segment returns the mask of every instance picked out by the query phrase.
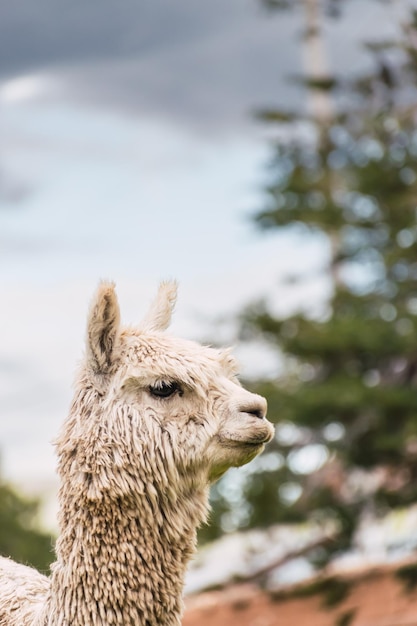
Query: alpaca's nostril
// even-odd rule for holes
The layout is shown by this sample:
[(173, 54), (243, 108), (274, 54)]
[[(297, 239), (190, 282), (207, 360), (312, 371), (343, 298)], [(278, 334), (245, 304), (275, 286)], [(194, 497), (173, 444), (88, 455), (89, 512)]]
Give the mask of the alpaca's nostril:
[(242, 401), (242, 403), (239, 408), (240, 412), (253, 416), (259, 419), (263, 419), (266, 417), (267, 409), (267, 403), (265, 398), (256, 394), (249, 394), (249, 397)]
[(263, 419), (265, 416), (266, 412), (263, 410), (259, 408), (249, 407), (241, 407), (241, 412), (255, 416), (256, 418)]

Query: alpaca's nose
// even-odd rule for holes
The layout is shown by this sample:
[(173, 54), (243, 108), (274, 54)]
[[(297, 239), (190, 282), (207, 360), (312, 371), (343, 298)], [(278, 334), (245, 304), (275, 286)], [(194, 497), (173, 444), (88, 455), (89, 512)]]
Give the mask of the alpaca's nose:
[(263, 397), (252, 394), (252, 398), (248, 401), (244, 402), (239, 408), (240, 412), (255, 416), (260, 419), (264, 419), (266, 415), (267, 411), (267, 401)]

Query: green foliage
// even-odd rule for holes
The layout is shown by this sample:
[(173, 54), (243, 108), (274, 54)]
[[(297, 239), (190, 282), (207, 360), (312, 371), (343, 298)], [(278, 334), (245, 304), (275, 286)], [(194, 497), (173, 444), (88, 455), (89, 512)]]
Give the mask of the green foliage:
[(336, 606), (344, 600), (345, 600), (349, 593), (351, 585), (348, 581), (335, 577), (322, 580), (318, 580), (303, 588), (303, 597), (319, 594), (323, 596), (323, 606), (331, 608)]
[(395, 573), (396, 577), (402, 582), (407, 593), (414, 593), (417, 585), (417, 563), (409, 563), (397, 569)]
[[(402, 41), (368, 48), (375, 57), (375, 70), (372, 75), (326, 85), (330, 92), (338, 85), (337, 110), (333, 118), (320, 124), (306, 115), (294, 124), (292, 116), (269, 111), (263, 120), (286, 128), (271, 160), (265, 207), (254, 218), (260, 230), (297, 230), (301, 238), (320, 237), (329, 250), (327, 266), (319, 268), (317, 277), (326, 278), (330, 294), (319, 315), (304, 309), (287, 318), (276, 317), (264, 304), (252, 305), (242, 316), (242, 339), (267, 339), (285, 362), (287, 374), (279, 379), (259, 381), (252, 388), (268, 398), (270, 416), (277, 421), (277, 439), (268, 447), (269, 467), (261, 458), (253, 463), (241, 491), (241, 503), (247, 512), (237, 527), (304, 520), (334, 520), (339, 535), (319, 558), (322, 563), (334, 552), (348, 549), (364, 510), (379, 515), (417, 501), (417, 132), (415, 128), (415, 103), (417, 99), (417, 52), (413, 43), (417, 35), (417, 14), (413, 12)], [(220, 484), (214, 500), (224, 515), (228, 505)], [(386, 48), (397, 52), (390, 66), (379, 56)], [(298, 290), (302, 286), (303, 276), (291, 276), (291, 281)], [(314, 279), (310, 269), (306, 281)]]
[(343, 612), (339, 615), (337, 619), (336, 618), (335, 626), (349, 626), (353, 620), (356, 614), (356, 610), (355, 609), (351, 609)]
[(53, 538), (39, 529), (38, 520), (38, 513), (40, 504), (38, 500), (25, 498), (5, 483), (0, 482), (0, 554), (9, 557), (19, 562), (33, 566), (46, 574), (53, 559)]
[(272, 591), (269, 595), (273, 601), (280, 601), (285, 598), (306, 598), (320, 595), (323, 607), (330, 609), (335, 607), (342, 603), (350, 594), (352, 587), (352, 582), (335, 576), (328, 576), (321, 578), (317, 578), (312, 581), (300, 585), (295, 589)]

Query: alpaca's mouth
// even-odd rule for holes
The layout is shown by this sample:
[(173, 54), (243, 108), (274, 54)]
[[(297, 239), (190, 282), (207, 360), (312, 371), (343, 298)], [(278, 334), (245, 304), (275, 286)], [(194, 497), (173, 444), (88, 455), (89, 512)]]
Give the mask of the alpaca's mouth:
[(268, 433), (260, 435), (256, 437), (245, 439), (234, 436), (228, 433), (222, 434), (218, 436), (219, 441), (224, 445), (235, 447), (251, 448), (262, 447), (271, 440), (273, 435), (268, 432)]
[(268, 434), (254, 438), (248, 439), (244, 439), (240, 441), (236, 441), (238, 443), (249, 446), (260, 446), (264, 445), (270, 441), (271, 437), (269, 433)]
[(262, 452), (263, 449), (265, 445), (265, 442), (264, 442), (263, 442), (241, 441), (243, 442), (236, 442), (233, 447), (242, 449), (243, 450), (250, 450), (255, 451), (258, 453)]
[(242, 445), (246, 447), (259, 447), (263, 446), (270, 441), (270, 437), (269, 436), (266, 438), (254, 440), (246, 440), (238, 441), (235, 443)]

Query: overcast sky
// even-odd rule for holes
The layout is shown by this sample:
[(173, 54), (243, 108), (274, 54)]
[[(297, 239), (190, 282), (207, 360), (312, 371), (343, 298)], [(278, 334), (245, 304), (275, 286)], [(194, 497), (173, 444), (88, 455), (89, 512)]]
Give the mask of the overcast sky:
[(196, 121), (202, 130), (207, 124), (219, 128), (249, 114), (251, 106), (259, 106), (268, 100), (275, 101), (280, 88), (279, 79), (283, 71), (291, 72), (300, 68), (297, 42), (294, 37), (294, 18), (290, 15), (281, 15), (279, 21), (273, 19), (253, 0), (230, 0), (226, 3), (217, 0), (207, 3), (184, 0), (173, 2), (166, 0), (116, 2), (112, 0), (104, 0), (98, 4), (79, 0), (69, 3), (46, 0), (34, 3), (29, 0), (23, 0), (10, 4), (2, 16), (0, 27), (0, 76), (5, 79), (38, 72), (53, 75), (57, 81), (53, 88), (71, 101), (90, 102), (97, 106), (112, 107), (116, 110), (141, 115), (164, 116), (176, 122), (181, 120), (187, 125)]
[[(294, 237), (259, 235), (248, 217), (263, 203), (262, 187), (269, 150), (263, 130), (253, 119), (254, 110), (267, 106), (304, 107), (306, 98), (287, 78), (302, 71), (300, 43), (303, 23), (300, 11), (270, 16), (253, 0), (201, 1), (191, 0), (100, 0), (13, 0), (0, 9), (0, 287), (2, 292), (0, 358), (0, 448), (4, 475), (29, 489), (41, 489), (53, 476), (55, 461), (50, 443), (66, 413), (70, 397), (72, 373), (82, 350), (85, 314), (92, 290), (102, 276), (117, 280), (124, 320), (132, 322), (143, 313), (159, 279), (177, 277), (182, 288), (173, 330), (194, 338), (205, 336), (226, 337), (231, 324), (221, 326), (214, 320), (232, 314), (253, 298), (265, 297), (276, 305), (287, 309), (293, 301), (277, 280), (289, 269), (322, 264), (327, 252), (320, 242), (302, 243)], [(398, 34), (400, 17), (410, 2), (393, 2), (390, 7), (376, 1), (349, 0), (344, 20), (326, 23), (326, 41), (333, 70), (341, 74), (365, 69), (370, 61), (357, 42)], [(240, 349), (244, 371), (272, 371), (275, 362), (267, 350), (261, 353)], [(310, 307), (327, 286), (312, 284), (302, 297)]]
[[(93, 1), (15, 0), (2, 9), (0, 24), (0, 80), (39, 74), (50, 77), (49, 96), (61, 94), (69, 102), (89, 102), (96, 107), (140, 115), (163, 116), (177, 124), (180, 120), (186, 127), (196, 122), (202, 131), (220, 129), (224, 132), (249, 118), (250, 112), (262, 106), (303, 102), (300, 92), (283, 78), (302, 72), (300, 43), (304, 25), (301, 9), (272, 15), (255, 0), (212, 0), (204, 3), (193, 0), (127, 0), (123, 2), (103, 0), (98, 4)], [(404, 7), (413, 3), (408, 0), (394, 0), (387, 6), (377, 0), (347, 0), (343, 20), (325, 19), (326, 36), (331, 52), (332, 70), (339, 73), (362, 68), (367, 59), (356, 43), (395, 34), (399, 15), (406, 13)]]

